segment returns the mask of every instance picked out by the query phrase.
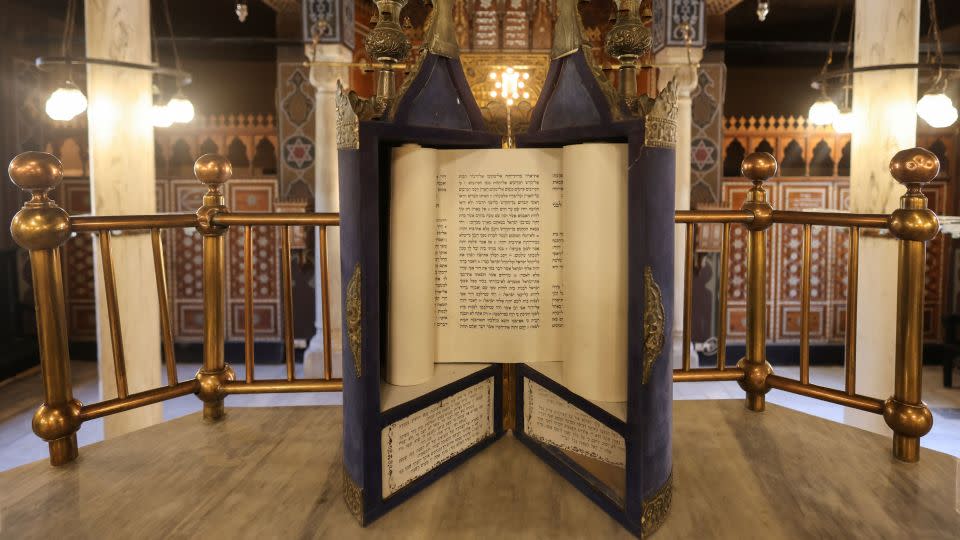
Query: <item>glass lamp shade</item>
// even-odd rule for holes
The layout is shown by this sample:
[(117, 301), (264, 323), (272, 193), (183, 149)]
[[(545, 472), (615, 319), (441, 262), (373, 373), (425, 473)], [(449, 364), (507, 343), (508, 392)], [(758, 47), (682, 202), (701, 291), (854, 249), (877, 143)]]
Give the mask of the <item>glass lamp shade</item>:
[(169, 127), (173, 124), (173, 119), (167, 106), (154, 104), (152, 107), (151, 114), (151, 118), (153, 126), (159, 128), (164, 128)]
[(845, 111), (838, 114), (832, 125), (835, 131), (842, 134), (849, 134), (853, 132), (855, 117), (851, 111)]
[(937, 128), (943, 128), (951, 125), (958, 120), (958, 110), (953, 104), (951, 99), (943, 93), (934, 94), (928, 93), (923, 96), (917, 103), (917, 114), (932, 127)]
[(87, 110), (87, 99), (81, 90), (69, 82), (64, 86), (57, 89), (50, 95), (45, 104), (45, 111), (51, 119), (62, 121), (68, 121)]
[(173, 122), (180, 123), (188, 123), (193, 120), (195, 113), (194, 107), (191, 101), (179, 93), (171, 99), (166, 106)]
[(813, 125), (821, 126), (833, 124), (839, 115), (839, 110), (837, 106), (831, 99), (824, 97), (815, 102), (810, 108), (808, 114), (808, 122)]

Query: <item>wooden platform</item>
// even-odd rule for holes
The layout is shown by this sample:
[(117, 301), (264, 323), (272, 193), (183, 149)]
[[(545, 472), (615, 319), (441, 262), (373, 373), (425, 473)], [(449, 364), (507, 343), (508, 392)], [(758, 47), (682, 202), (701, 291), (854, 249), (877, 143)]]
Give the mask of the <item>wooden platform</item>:
[[(373, 538), (631, 538), (626, 532), (509, 435), (365, 530), (358, 526), (341, 500), (340, 407), (292, 407), (269, 409), (232, 408), (224, 422), (206, 425), (196, 414), (81, 449), (80, 462), (56, 470), (42, 461), (0, 474), (0, 538)], [(773, 405), (761, 414), (747, 412), (740, 401), (675, 401), (674, 489), (672, 514), (654, 538), (957, 538), (960, 526), (960, 462), (949, 456), (924, 449), (919, 465), (900, 464), (890, 457), (889, 439)]]

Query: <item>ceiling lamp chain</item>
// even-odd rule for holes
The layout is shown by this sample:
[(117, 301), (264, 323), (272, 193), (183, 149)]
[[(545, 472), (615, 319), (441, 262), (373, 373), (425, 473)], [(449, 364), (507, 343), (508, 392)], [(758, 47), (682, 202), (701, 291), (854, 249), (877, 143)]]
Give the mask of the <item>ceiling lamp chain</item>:
[(68, 0), (67, 4), (61, 48), (61, 53), (66, 60), (66, 76), (63, 84), (54, 91), (45, 102), (45, 111), (51, 119), (59, 121), (68, 121), (87, 110), (87, 98), (72, 80), (72, 65), (70, 61), (70, 55), (76, 19), (77, 4), (75, 0)]
[[(821, 97), (810, 107), (808, 114), (808, 121), (813, 125), (821, 126), (826, 125), (832, 125), (837, 121), (840, 116), (840, 110), (836, 104), (827, 92), (827, 84), (824, 82), (814, 83), (814, 88), (820, 89)], [(842, 2), (838, 0), (833, 21), (830, 39), (830, 46), (823, 66), (820, 73), (821, 76), (825, 75), (833, 61), (833, 56), (836, 34), (842, 12)]]
[[(834, 39), (840, 15), (842, 4), (838, 1), (831, 39), (831, 44), (827, 58), (821, 71), (811, 84), (813, 88), (820, 90), (821, 97), (811, 106), (808, 115), (808, 123), (815, 125), (832, 125), (838, 133), (851, 133), (857, 122), (851, 108), (852, 94), (852, 78), (855, 73), (882, 71), (901, 69), (913, 69), (935, 73), (933, 80), (916, 105), (917, 115), (933, 128), (944, 128), (953, 125), (958, 119), (958, 111), (951, 99), (946, 93), (948, 82), (948, 73), (960, 72), (960, 67), (955, 64), (944, 64), (941, 35), (937, 16), (935, 0), (927, 0), (930, 19), (930, 27), (929, 34), (934, 44), (934, 50), (928, 54), (926, 63), (892, 64), (852, 67), (850, 61), (853, 48), (854, 17), (852, 17), (848, 39), (847, 52), (843, 69), (828, 71), (833, 59)], [(827, 93), (827, 80), (840, 79), (843, 93), (842, 107), (838, 107)]]
[[(169, 116), (172, 123), (188, 123), (193, 120), (195, 113), (194, 105), (183, 93), (179, 78), (176, 82), (176, 92), (166, 105), (166, 111)], [(162, 3), (167, 27), (171, 42), (172, 51), (174, 58), (175, 69), (181, 71), (181, 63), (173, 30), (169, 4), (169, 0), (163, 0)]]
[(950, 97), (946, 95), (947, 83), (947, 78), (944, 74), (942, 45), (935, 3), (934, 0), (928, 0), (928, 5), (930, 16), (930, 31), (935, 45), (935, 49), (932, 57), (928, 55), (928, 63), (936, 66), (936, 75), (930, 86), (917, 103), (917, 115), (933, 128), (945, 128), (955, 123), (958, 118), (958, 112)]

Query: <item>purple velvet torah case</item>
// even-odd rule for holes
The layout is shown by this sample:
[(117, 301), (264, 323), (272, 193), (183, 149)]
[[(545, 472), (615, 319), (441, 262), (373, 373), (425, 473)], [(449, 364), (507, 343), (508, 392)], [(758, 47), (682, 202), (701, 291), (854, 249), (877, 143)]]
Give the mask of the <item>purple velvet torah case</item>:
[(501, 136), (486, 130), (456, 53), (427, 46), (390, 101), (360, 98), (340, 88), (337, 95), (343, 327), (343, 487), (347, 507), (365, 526), (509, 432), (533, 451), (593, 502), (637, 536), (651, 535), (667, 517), (671, 500), (672, 375), (669, 338), (673, 299), (675, 98), (670, 84), (657, 98), (623, 99), (592, 63), (590, 51), (581, 46), (553, 59), (526, 132), (516, 137), (516, 148), (559, 148), (586, 143), (614, 143), (621, 147), (626, 181), (625, 276), (625, 401), (610, 403), (585, 398), (565, 384), (562, 370), (545, 367), (548, 363), (487, 362), (461, 372), (437, 370), (431, 382), (398, 391), (386, 383), (391, 318), (404, 316), (402, 308), (390, 307), (391, 288), (405, 286), (390, 280), (391, 173), (393, 150), (410, 143), (433, 149), (496, 149), (506, 153)]

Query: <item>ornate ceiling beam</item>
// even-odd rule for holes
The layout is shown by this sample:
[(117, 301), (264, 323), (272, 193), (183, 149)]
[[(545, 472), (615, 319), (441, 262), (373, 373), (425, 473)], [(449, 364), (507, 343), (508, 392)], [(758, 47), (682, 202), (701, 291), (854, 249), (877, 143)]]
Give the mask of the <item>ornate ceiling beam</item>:
[(742, 3), (742, 0), (706, 0), (707, 14), (710, 15), (724, 15), (734, 7)]

